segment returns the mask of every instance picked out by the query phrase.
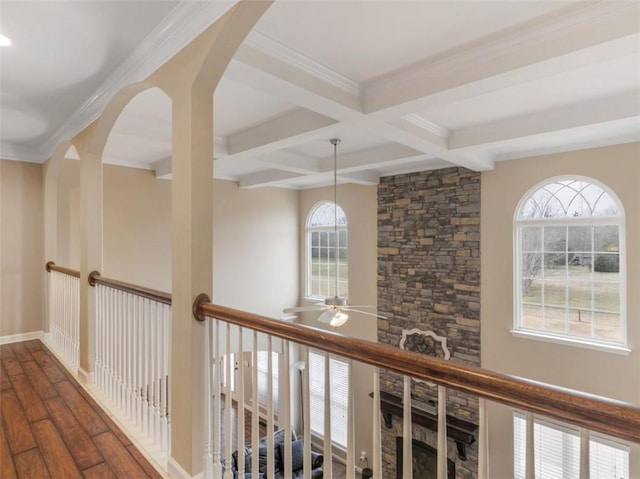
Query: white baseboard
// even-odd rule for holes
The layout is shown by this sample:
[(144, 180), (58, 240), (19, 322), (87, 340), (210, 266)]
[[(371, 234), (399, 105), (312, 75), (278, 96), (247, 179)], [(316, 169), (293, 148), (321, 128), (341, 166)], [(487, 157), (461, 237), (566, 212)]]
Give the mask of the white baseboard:
[(35, 331), (33, 332), (25, 333), (3, 336), (0, 337), (0, 344), (7, 344), (24, 341), (33, 340), (35, 339), (44, 340), (44, 331)]
[(168, 461), (168, 471), (171, 478), (178, 479), (203, 479), (205, 475), (201, 472), (195, 476), (192, 476), (188, 473), (171, 457)]
[(79, 381), (80, 382), (86, 386), (89, 386), (95, 383), (95, 376), (94, 372), (88, 372), (81, 368), (78, 368), (77, 376)]

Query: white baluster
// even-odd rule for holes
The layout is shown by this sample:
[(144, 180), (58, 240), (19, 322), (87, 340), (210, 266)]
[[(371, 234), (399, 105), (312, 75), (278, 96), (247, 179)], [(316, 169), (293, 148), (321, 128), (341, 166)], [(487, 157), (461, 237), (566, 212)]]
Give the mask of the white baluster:
[(233, 362), (231, 354), (231, 328), (229, 323), (226, 323), (225, 360), (226, 371), (225, 376), (225, 398), (224, 402), (225, 408), (225, 436), (224, 440), (225, 448), (225, 471), (224, 475), (225, 479), (231, 479), (233, 476), (231, 469), (232, 437), (232, 391), (231, 387), (233, 367)]
[(403, 379), (403, 460), (403, 478), (412, 478), (413, 461), (412, 460), (412, 438), (411, 399), (411, 378), (408, 376), (404, 376)]
[(143, 360), (144, 366), (143, 379), (143, 427), (144, 433), (148, 438), (151, 427), (150, 424), (151, 419), (149, 414), (150, 378), (149, 356), (150, 346), (150, 330), (151, 314), (149, 301), (146, 298), (144, 301), (145, 307), (143, 332), (144, 342), (144, 347)]
[(155, 353), (157, 342), (157, 328), (156, 303), (150, 300), (150, 311), (149, 350), (148, 354), (149, 366), (149, 403), (148, 403), (150, 418), (150, 430), (149, 435), (152, 440), (155, 440), (157, 427), (157, 420), (155, 407), (156, 403), (156, 385), (158, 374), (157, 376)]
[(590, 430), (583, 428), (580, 431), (580, 468), (579, 479), (590, 479)]
[(438, 386), (438, 442), (437, 465), (437, 473), (438, 479), (447, 479), (447, 425), (446, 416), (447, 412), (446, 403), (446, 388), (443, 386)]
[(478, 450), (478, 479), (489, 479), (488, 447), (488, 430), (486, 400), (480, 397), (479, 402), (479, 427)]
[[(171, 305), (164, 305), (163, 312), (163, 332), (162, 359), (163, 383), (161, 392), (162, 404), (161, 412), (162, 416), (162, 449), (165, 456), (169, 455), (169, 420), (168, 416), (169, 406), (169, 342), (171, 315)], [(210, 361), (210, 356), (207, 356), (207, 360)], [(211, 425), (210, 420), (206, 425)]]
[(525, 479), (535, 479), (535, 454), (534, 431), (534, 417), (533, 413), (526, 413), (526, 462)]
[(274, 429), (273, 391), (273, 373), (272, 350), (272, 338), (269, 334), (267, 337), (267, 418), (267, 475), (269, 477), (273, 477), (275, 464), (275, 448), (273, 435)]
[(309, 352), (308, 348), (304, 348), (302, 360), (305, 366), (301, 380), (303, 381), (302, 394), (303, 439), (304, 449), (304, 464), (303, 462), (304, 479), (310, 479), (312, 466), (311, 461), (311, 438), (310, 415), (310, 381), (309, 377), (310, 373), (308, 365), (309, 365)]
[(237, 459), (237, 467), (239, 477), (244, 477), (245, 467), (244, 446), (245, 448), (245, 417), (244, 370), (244, 358), (243, 353), (244, 349), (243, 340), (243, 329), (238, 327), (238, 340), (236, 357), (238, 364), (238, 369), (236, 385), (237, 413), (236, 411), (237, 421), (237, 443), (236, 447), (238, 452)]
[(212, 364), (213, 370), (213, 379), (212, 377), (214, 410), (213, 415), (213, 438), (214, 450), (213, 448), (214, 459), (213, 470), (215, 479), (222, 477), (221, 444), (220, 436), (221, 410), (221, 386), (222, 382), (221, 377), (222, 372), (221, 367), (220, 332), (219, 320), (215, 319), (214, 323), (214, 360)]
[(252, 414), (252, 425), (251, 430), (252, 434), (251, 439), (251, 445), (253, 453), (251, 457), (252, 463), (251, 468), (251, 472), (258, 471), (259, 467), (259, 455), (254, 452), (259, 450), (259, 407), (258, 384), (259, 380), (258, 369), (258, 334), (255, 330), (253, 333), (252, 354), (252, 405), (253, 409)]
[(278, 415), (279, 421), (283, 426), (285, 431), (284, 452), (285, 479), (291, 479), (292, 475), (292, 462), (291, 433), (291, 410), (290, 397), (291, 393), (290, 380), (291, 371), (289, 341), (283, 341), (283, 346), (282, 360), (279, 361), (279, 383), (282, 387), (279, 393), (279, 411)]
[(330, 371), (330, 360), (329, 355), (325, 353), (324, 358), (325, 359), (324, 364), (324, 457), (323, 476), (328, 479), (332, 479), (333, 468), (332, 467), (332, 446), (331, 423), (331, 394)]
[(347, 479), (355, 479), (355, 415), (354, 398), (353, 375), (353, 362), (350, 361), (348, 369), (348, 397), (347, 420), (347, 460), (346, 475)]
[(205, 318), (205, 335), (206, 339), (205, 348), (205, 379), (204, 388), (205, 398), (204, 405), (205, 403), (204, 419), (206, 427), (205, 432), (203, 462), (203, 475), (204, 479), (213, 479), (213, 458), (212, 449), (213, 445), (212, 402), (212, 389), (213, 373), (212, 369), (213, 349), (213, 341), (211, 319)]
[(382, 460), (381, 431), (381, 419), (380, 396), (380, 390), (379, 369), (374, 367), (373, 374), (373, 391), (374, 395), (373, 400), (373, 441), (372, 445), (373, 449), (372, 453), (373, 467), (373, 476), (376, 478), (382, 478)]

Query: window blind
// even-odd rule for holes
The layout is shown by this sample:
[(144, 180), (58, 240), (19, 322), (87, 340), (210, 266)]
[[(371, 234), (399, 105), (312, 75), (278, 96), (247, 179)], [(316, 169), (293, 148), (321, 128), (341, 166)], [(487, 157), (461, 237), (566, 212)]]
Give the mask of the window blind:
[[(330, 379), (330, 386), (331, 438), (333, 442), (346, 448), (347, 442), (347, 425), (349, 382), (349, 363), (339, 359), (331, 357), (329, 361)], [(324, 436), (324, 428), (325, 406), (324, 398), (325, 390), (325, 354), (309, 351), (309, 360), (310, 404), (311, 430), (317, 435)]]
[[(535, 477), (547, 479), (579, 479), (580, 449), (580, 437), (577, 429), (559, 425), (540, 418), (535, 418), (534, 431)], [(622, 445), (593, 436), (590, 441), (590, 479), (628, 479), (629, 461), (628, 449)], [(515, 412), (514, 417), (514, 478), (519, 479), (525, 479), (526, 455), (526, 419), (524, 415)]]

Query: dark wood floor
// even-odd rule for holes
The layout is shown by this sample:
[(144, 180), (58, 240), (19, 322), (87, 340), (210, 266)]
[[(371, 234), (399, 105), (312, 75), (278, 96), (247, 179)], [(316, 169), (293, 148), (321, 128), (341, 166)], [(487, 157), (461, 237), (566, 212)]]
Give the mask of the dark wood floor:
[(115, 424), (39, 340), (34, 340), (0, 346), (0, 475), (2, 479), (20, 478), (85, 479), (162, 478)]

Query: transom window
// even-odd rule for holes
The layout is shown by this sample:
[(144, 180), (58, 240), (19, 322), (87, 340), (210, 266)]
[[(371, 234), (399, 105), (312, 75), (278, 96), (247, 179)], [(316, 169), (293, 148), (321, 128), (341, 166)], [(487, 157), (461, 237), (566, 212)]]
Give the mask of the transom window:
[[(307, 223), (307, 296), (319, 298), (338, 296), (348, 297), (348, 262), (347, 239), (347, 218), (342, 208), (332, 202), (324, 202), (319, 204), (310, 212)], [(337, 259), (336, 256), (336, 224), (337, 228)], [(336, 280), (337, 279), (338, 290), (336, 293)]]
[(562, 178), (553, 180), (535, 189), (521, 200), (515, 220), (517, 257), (516, 310), (515, 329), (575, 340), (623, 345), (627, 343), (623, 302), (624, 268), (624, 218), (621, 206), (613, 194), (591, 180)]

